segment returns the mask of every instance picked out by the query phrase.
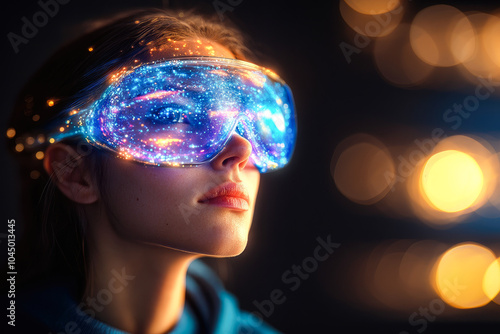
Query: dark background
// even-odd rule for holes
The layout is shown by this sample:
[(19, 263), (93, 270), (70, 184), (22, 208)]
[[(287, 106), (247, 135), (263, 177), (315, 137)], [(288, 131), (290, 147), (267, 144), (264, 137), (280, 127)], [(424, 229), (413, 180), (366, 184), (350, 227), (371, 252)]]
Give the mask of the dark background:
[[(330, 163), (337, 144), (346, 137), (359, 131), (383, 137), (407, 125), (415, 130), (406, 141), (427, 135), (434, 127), (446, 127), (440, 117), (452, 100), (462, 100), (474, 86), (454, 90), (434, 88), (404, 89), (392, 86), (379, 76), (368, 47), (352, 57), (349, 65), (338, 47), (342, 40), (352, 44), (352, 33), (339, 14), (338, 1), (284, 1), (244, 0), (222, 15), (238, 24), (252, 39), (252, 46), (261, 56), (261, 64), (275, 70), (291, 86), (295, 97), (299, 129), (296, 150), (291, 164), (280, 172), (263, 175), (250, 241), (247, 250), (238, 258), (210, 261), (225, 279), (227, 288), (238, 297), (242, 308), (249, 311), (258, 311), (253, 301), (262, 302), (275, 289), (283, 290), (287, 301), (276, 306), (266, 321), (281, 331), (289, 333), (382, 333), (418, 332), (407, 322), (411, 312), (380, 312), (337, 298), (350, 280), (347, 259), (362, 245), (375, 245), (379, 242), (392, 239), (432, 239), (450, 243), (476, 241), (485, 244), (497, 242), (500, 229), (497, 221), (477, 219), (447, 230), (436, 230), (418, 222), (415, 218), (391, 218), (370, 207), (357, 205), (344, 198), (335, 187), (330, 171)], [(2, 5), (2, 88), (0, 128), (3, 134), (18, 90), (34, 71), (63, 43), (76, 34), (75, 24), (125, 9), (143, 7), (198, 8), (207, 13), (217, 13), (212, 1), (142, 1), (124, 0), (116, 1), (73, 0), (61, 6), (58, 14), (15, 54), (6, 36), (9, 31), (20, 33), (22, 16), (29, 17), (39, 10), (36, 1), (9, 2)], [(429, 323), (425, 333), (499, 333), (500, 306), (494, 304), (478, 310), (463, 310), (453, 316), (444, 315)], [(293, 292), (282, 280), (283, 273), (313, 253), (318, 237), (326, 239), (328, 235), (341, 246)], [(0, 145), (2, 161), (2, 221), (13, 218), (21, 225), (17, 168), (4, 145)], [(500, 119), (496, 114), (500, 102), (496, 96), (480, 107), (469, 122), (460, 128), (460, 132), (495, 133)], [(406, 19), (410, 20), (421, 9), (436, 3), (452, 4), (462, 10), (493, 10), (500, 6), (497, 2), (475, 1), (406, 1)], [(3, 258), (6, 244), (0, 246)], [(5, 233), (6, 227), (1, 227), (0, 233)]]

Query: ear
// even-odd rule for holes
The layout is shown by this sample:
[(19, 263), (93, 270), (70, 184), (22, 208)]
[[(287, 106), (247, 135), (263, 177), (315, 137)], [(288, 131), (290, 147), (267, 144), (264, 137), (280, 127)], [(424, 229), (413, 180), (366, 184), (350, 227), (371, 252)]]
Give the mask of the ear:
[(96, 202), (99, 197), (99, 192), (96, 184), (89, 170), (83, 165), (83, 157), (76, 152), (71, 146), (60, 143), (56, 143), (50, 145), (45, 152), (45, 156), (43, 164), (45, 169), (62, 193), (74, 202), (82, 204), (90, 204)]

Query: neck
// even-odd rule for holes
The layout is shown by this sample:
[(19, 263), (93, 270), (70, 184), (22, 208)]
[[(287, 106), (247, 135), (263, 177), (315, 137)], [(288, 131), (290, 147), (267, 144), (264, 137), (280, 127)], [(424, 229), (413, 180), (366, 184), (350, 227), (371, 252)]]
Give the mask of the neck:
[(133, 333), (164, 333), (170, 330), (175, 326), (183, 311), (185, 295), (185, 280), (188, 266), (196, 257), (195, 255), (158, 246), (133, 243), (117, 236), (107, 224), (93, 224), (99, 226), (98, 231), (90, 231), (92, 241), (89, 245), (89, 254), (91, 261), (87, 281), (82, 300), (89, 314), (94, 315), (98, 319), (116, 328)]

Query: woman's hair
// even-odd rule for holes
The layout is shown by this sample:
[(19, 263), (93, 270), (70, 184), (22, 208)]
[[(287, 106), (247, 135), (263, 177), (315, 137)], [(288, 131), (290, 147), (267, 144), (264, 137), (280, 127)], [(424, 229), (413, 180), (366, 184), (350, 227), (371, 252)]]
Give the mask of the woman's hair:
[[(166, 47), (167, 40), (178, 41), (189, 39), (205, 39), (228, 48), (238, 59), (247, 59), (252, 55), (244, 45), (242, 34), (231, 25), (223, 24), (215, 17), (207, 18), (191, 12), (175, 12), (158, 9), (148, 9), (124, 13), (119, 17), (96, 24), (92, 31), (63, 47), (40, 68), (22, 90), (16, 102), (9, 126), (9, 131), (16, 134), (9, 141), (10, 149), (19, 161), (23, 191), (22, 206), (25, 214), (24, 235), (21, 257), (25, 266), (22, 277), (27, 280), (48, 278), (55, 275), (67, 275), (77, 278), (80, 287), (85, 279), (88, 266), (86, 262), (85, 232), (86, 222), (80, 207), (64, 196), (52, 182), (52, 177), (42, 171), (43, 150), (48, 144), (43, 130), (69, 110), (87, 105), (104, 86), (111, 73), (131, 64), (135, 60), (146, 61), (151, 49)], [(77, 149), (86, 165), (94, 174), (102, 195), (106, 197), (102, 181), (105, 169), (106, 153), (92, 148), (81, 141), (65, 141)]]

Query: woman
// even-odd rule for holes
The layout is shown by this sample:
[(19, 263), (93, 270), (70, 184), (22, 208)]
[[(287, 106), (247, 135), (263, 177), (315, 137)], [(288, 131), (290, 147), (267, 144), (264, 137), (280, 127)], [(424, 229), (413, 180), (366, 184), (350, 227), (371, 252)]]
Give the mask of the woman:
[[(30, 330), (43, 328), (64, 333), (141, 333), (240, 332), (244, 333), (275, 332), (268, 325), (238, 309), (234, 298), (224, 290), (212, 272), (197, 259), (204, 256), (227, 257), (239, 255), (246, 245), (261, 173), (283, 167), (291, 157), (295, 140), (295, 119), (291, 94), (287, 86), (273, 72), (244, 61), (250, 54), (237, 30), (190, 13), (172, 13), (161, 10), (141, 10), (107, 23), (66, 46), (50, 59), (23, 90), (12, 119), (9, 136), (25, 173), (38, 180), (37, 162), (51, 178), (39, 220), (29, 231), (30, 256), (38, 266), (32, 267), (31, 280), (44, 281), (31, 288), (28, 283), (21, 301), (30, 320)], [(42, 252), (47, 240), (50, 247)]]

